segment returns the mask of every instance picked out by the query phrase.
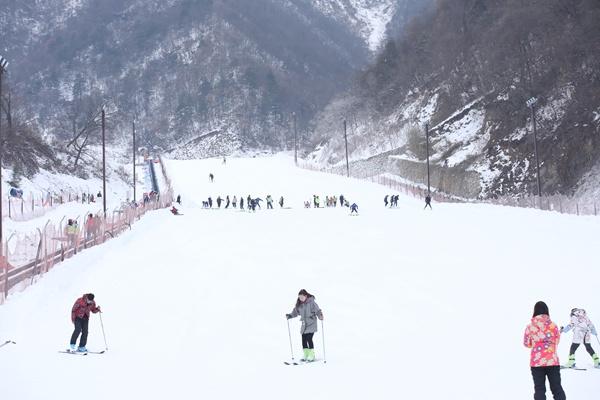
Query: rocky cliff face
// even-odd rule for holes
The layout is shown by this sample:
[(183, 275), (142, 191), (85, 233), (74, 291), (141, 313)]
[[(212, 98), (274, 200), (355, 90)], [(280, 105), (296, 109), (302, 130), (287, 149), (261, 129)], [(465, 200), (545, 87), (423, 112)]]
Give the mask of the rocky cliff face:
[(415, 20), (402, 37), (388, 43), (376, 61), (346, 94), (338, 96), (316, 117), (313, 138), (316, 149), (309, 157), (317, 163), (338, 165), (344, 158), (341, 120), (347, 119), (351, 159), (372, 161), (386, 166), (386, 170), (418, 183), (425, 182), (425, 125), (429, 123), (431, 139), (432, 183), (437, 189), (465, 197), (481, 197), (536, 193), (534, 148), (531, 111), (525, 103), (529, 98), (536, 97), (535, 118), (537, 124), (542, 186), (544, 193), (573, 194), (585, 181), (588, 187), (594, 180), (589, 174), (600, 161), (600, 26), (596, 22), (600, 17), (600, 2), (588, 0), (566, 2), (559, 0), (519, 2), (510, 0), (502, 3), (482, 0), (440, 1), (429, 14)]

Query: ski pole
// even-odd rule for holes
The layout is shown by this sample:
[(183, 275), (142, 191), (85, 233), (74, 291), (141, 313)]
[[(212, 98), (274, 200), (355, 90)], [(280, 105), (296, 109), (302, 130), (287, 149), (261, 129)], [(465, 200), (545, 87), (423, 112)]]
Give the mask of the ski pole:
[(108, 351), (108, 348), (106, 338), (105, 331), (102, 318), (102, 312), (99, 313), (99, 314), (101, 325), (103, 335), (105, 346), (105, 350)]
[(289, 339), (291, 355), (292, 362), (294, 360), (293, 347), (292, 343), (290, 327), (289, 323), (289, 319), (288, 318), (287, 323)]
[(326, 363), (326, 359), (325, 344), (324, 324), (324, 323), (323, 319), (322, 321), (321, 319), (322, 327), (322, 333), (323, 351), (323, 362)]

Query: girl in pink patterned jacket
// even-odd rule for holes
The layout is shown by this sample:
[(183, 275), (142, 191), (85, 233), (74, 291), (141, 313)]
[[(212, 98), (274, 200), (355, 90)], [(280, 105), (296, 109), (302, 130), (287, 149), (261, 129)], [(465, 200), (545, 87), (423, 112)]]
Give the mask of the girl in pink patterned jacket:
[(545, 381), (547, 376), (555, 400), (565, 400), (566, 396), (561, 385), (560, 366), (557, 354), (557, 348), (560, 338), (559, 328), (550, 320), (548, 307), (545, 303), (541, 301), (535, 304), (533, 316), (530, 323), (526, 328), (524, 336), (524, 345), (531, 349), (530, 365), (535, 389), (534, 399), (546, 399), (545, 392), (546, 392)]

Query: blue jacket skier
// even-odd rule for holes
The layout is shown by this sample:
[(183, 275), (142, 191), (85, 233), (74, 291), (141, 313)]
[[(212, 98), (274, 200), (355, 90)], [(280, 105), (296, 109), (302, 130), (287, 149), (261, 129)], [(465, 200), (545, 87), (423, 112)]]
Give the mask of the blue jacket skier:
[(351, 214), (354, 213), (358, 214), (358, 207), (356, 203), (353, 203), (350, 208), (351, 208)]

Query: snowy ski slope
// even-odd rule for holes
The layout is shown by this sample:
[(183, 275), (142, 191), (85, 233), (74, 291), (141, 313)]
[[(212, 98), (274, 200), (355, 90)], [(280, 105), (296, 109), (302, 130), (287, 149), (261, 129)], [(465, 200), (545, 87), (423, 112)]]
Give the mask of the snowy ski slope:
[[(166, 164), (177, 194), (182, 194), (184, 216), (176, 217), (164, 210), (149, 214), (122, 236), (89, 250), (61, 264), (25, 292), (12, 296), (0, 309), (0, 343), (10, 338), (18, 343), (0, 348), (0, 392), (3, 400), (50, 399), (264, 399), (414, 399), (499, 400), (532, 398), (533, 388), (528, 365), (530, 352), (522, 346), (522, 335), (536, 301), (545, 299), (557, 324), (566, 325), (571, 307), (583, 307), (600, 328), (598, 249), (600, 219), (482, 205), (434, 205), (434, 211), (423, 211), (421, 202), (401, 196), (398, 210), (383, 209), (383, 197), (389, 189), (370, 183), (296, 169), (288, 156), (259, 158), (192, 161), (170, 161)], [(285, 313), (289, 312), (301, 287), (314, 294), (325, 315), (326, 364), (284, 366), (290, 355)], [(71, 333), (70, 308), (77, 297), (92, 290), (102, 308), (109, 350), (105, 355), (74, 356), (57, 353), (66, 347)], [(235, 210), (203, 210), (199, 206), (204, 198), (229, 195), (285, 197), (290, 209), (246, 213)], [(563, 384), (569, 399), (595, 400), (600, 390), (600, 370), (563, 371)], [(302, 202), (315, 195), (342, 194), (359, 203), (360, 217), (349, 217), (346, 209), (303, 209)], [(98, 316), (92, 315), (88, 348), (99, 350), (105, 348)], [(300, 354), (299, 320), (291, 320), (295, 356)], [(571, 335), (565, 335), (560, 346), (561, 361), (566, 362)], [(580, 348), (577, 363), (589, 367), (592, 359)], [(315, 337), (317, 357), (324, 357), (321, 331)], [(208, 181), (209, 171), (215, 173), (215, 184)]]

